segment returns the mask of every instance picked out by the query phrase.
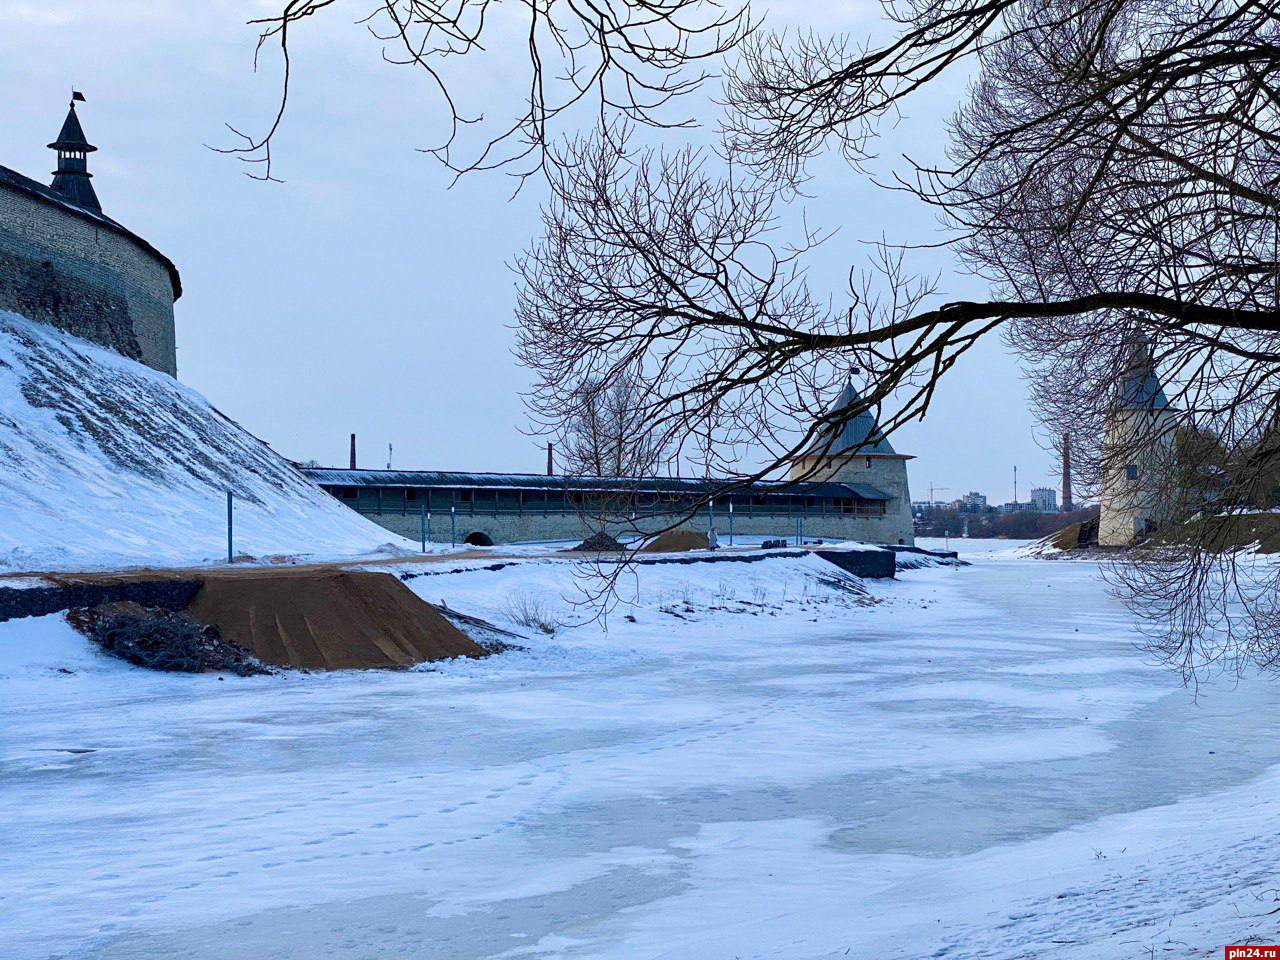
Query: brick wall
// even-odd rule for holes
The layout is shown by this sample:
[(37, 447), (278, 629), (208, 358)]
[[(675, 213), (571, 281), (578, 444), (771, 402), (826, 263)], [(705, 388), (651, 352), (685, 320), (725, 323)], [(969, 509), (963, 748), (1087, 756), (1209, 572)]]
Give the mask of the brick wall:
[(115, 230), (0, 183), (0, 307), (108, 346), (170, 375), (177, 375), (172, 282), (164, 263), (151, 252)]

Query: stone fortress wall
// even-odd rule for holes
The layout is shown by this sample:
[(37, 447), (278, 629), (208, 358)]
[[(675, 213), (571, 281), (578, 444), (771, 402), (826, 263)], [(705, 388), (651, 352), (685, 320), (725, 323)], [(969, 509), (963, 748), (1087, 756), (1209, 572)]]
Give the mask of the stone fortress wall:
[[(480, 533), (494, 543), (583, 540), (601, 526), (576, 513), (553, 513), (546, 515), (531, 511), (521, 515), (477, 512), (456, 512), (453, 529), (457, 544), (463, 543), (470, 535)], [(802, 534), (807, 539), (856, 540), (871, 543), (897, 543), (903, 532), (896, 516), (808, 515), (803, 517)], [(733, 534), (736, 545), (758, 545), (764, 538), (793, 538), (797, 535), (797, 515), (753, 516), (737, 513), (733, 522)], [(415, 541), (421, 539), (422, 519), (420, 511), (409, 509), (404, 511), (388, 510), (382, 514), (360, 511), (362, 515), (395, 533)], [(451, 515), (446, 511), (433, 511), (430, 520), (429, 540), (433, 543), (451, 543)], [(726, 512), (718, 507), (715, 518), (715, 527), (721, 546), (729, 545), (729, 520)], [(677, 529), (706, 532), (710, 523), (705, 511), (679, 524)], [(626, 522), (604, 524), (605, 531), (611, 535), (626, 537), (635, 535), (635, 528)], [(647, 530), (663, 529), (673, 518), (647, 518), (640, 526)]]
[(176, 375), (174, 301), (179, 292), (172, 268), (162, 256), (109, 219), (54, 201), (14, 185), (15, 175), (0, 180), (0, 307), (107, 346), (171, 375)]

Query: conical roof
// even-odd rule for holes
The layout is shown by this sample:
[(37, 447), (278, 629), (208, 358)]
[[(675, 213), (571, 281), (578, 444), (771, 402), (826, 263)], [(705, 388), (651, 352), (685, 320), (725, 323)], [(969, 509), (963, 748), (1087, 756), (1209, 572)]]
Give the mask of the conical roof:
[(101, 206), (91, 182), (92, 174), (88, 173), (87, 154), (98, 149), (87, 141), (75, 110), (75, 101), (84, 98), (76, 92), (57, 139), (48, 146), (58, 152), (58, 164), (50, 188), (74, 204), (88, 210), (100, 212)]
[[(851, 419), (836, 427), (834, 436), (827, 435), (820, 438), (810, 449), (809, 453), (824, 453), (833, 456), (855, 451), (860, 455), (898, 455), (886, 437), (884, 437), (871, 410), (864, 410)], [(833, 414), (859, 404), (862, 400), (852, 384), (848, 383), (831, 408)]]
[(1150, 344), (1145, 339), (1137, 341), (1132, 349), (1128, 366), (1117, 387), (1116, 408), (1121, 409), (1160, 410), (1170, 406), (1156, 372)]
[(57, 150), (77, 150), (85, 152), (92, 152), (98, 149), (89, 143), (78, 118), (73, 100), (57, 138), (47, 147)]

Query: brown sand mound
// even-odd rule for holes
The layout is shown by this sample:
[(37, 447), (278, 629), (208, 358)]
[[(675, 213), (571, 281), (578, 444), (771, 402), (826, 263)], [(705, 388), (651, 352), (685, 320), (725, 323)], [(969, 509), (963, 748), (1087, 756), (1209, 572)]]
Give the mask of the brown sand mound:
[(206, 580), (187, 612), (199, 623), (217, 627), (222, 637), (243, 647), (267, 664), (312, 669), (358, 669), (406, 667), (422, 662), (459, 656), (482, 657), (486, 652), (391, 574), (358, 571), (330, 571), (259, 577), (248, 571), (244, 576), (223, 576)]
[(1060, 552), (1073, 552), (1081, 555), (1094, 553), (1098, 548), (1099, 519), (1095, 516), (1069, 524), (1061, 529), (1045, 536), (1032, 545), (1031, 549), (1033, 553), (1046, 556)]
[(1060, 530), (1044, 538), (1043, 543), (1060, 550), (1069, 550), (1076, 549), (1080, 544), (1081, 524), (1077, 522), (1069, 525)]
[(709, 549), (708, 535), (704, 532), (684, 530), (673, 530), (661, 534), (644, 546), (640, 552), (645, 553), (667, 553)]

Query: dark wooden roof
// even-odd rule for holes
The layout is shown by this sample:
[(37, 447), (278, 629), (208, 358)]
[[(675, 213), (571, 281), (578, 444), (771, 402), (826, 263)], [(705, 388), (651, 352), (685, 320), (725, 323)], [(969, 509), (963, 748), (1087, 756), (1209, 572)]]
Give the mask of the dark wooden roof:
[(162, 262), (169, 275), (175, 301), (182, 296), (181, 279), (177, 268), (167, 257), (145, 240), (103, 213), (77, 205), (58, 192), (4, 166), (0, 166), (0, 187), (5, 187), (25, 193), (40, 201), (56, 206), (90, 221), (94, 224), (122, 235)]
[(660, 477), (574, 477), (538, 474), (477, 473), (457, 471), (374, 470), (318, 467), (300, 469), (303, 474), (322, 487), (369, 487), (571, 491), (621, 493), (686, 493), (699, 496), (718, 495), (720, 491), (752, 496), (815, 496), (887, 501), (893, 499), (890, 494), (867, 483), (760, 481), (729, 491), (735, 481), (725, 478), (704, 479)]
[[(860, 456), (901, 457), (881, 431), (874, 414), (869, 410), (864, 410), (852, 418), (837, 425), (834, 430), (819, 437), (806, 453), (811, 455), (816, 453), (835, 458), (855, 452)], [(852, 408), (860, 403), (860, 398), (852, 383), (848, 383), (829, 411), (833, 414)]]

